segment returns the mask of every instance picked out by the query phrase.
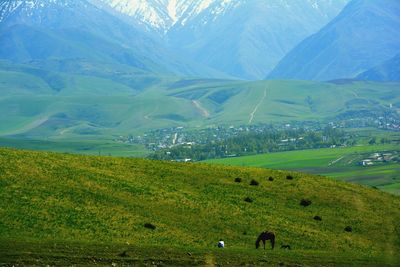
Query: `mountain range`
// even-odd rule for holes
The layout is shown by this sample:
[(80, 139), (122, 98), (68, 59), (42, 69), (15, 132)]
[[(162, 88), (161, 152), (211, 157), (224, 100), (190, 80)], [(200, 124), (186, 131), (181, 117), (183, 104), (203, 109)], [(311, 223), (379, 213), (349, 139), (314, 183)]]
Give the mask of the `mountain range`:
[(209, 0), (205, 1), (187, 0), (180, 1), (172, 0), (154, 1), (110, 0), (101, 0), (117, 11), (129, 17), (134, 21), (142, 24), (150, 32), (155, 32), (171, 50), (180, 52), (185, 58), (189, 58), (232, 76), (244, 79), (262, 79), (278, 62), (289, 50), (306, 37), (318, 30), (336, 16), (349, 0), (300, 0), (296, 1), (278, 0), (261, 1), (257, 0)]
[(390, 59), (400, 52), (400, 1), (392, 0), (375, 1), (371, 0), (352, 0), (339, 15), (317, 33), (307, 38), (290, 51), (267, 77), (269, 79), (327, 80), (342, 78), (353, 78), (361, 73)]
[(180, 75), (213, 76), (216, 71), (186, 59), (181, 58), (164, 47), (155, 38), (139, 29), (131, 26), (105, 10), (85, 0), (23, 0), (21, 1), (8, 1), (0, 3), (0, 58), (17, 63), (25, 63), (35, 60), (49, 61), (56, 60), (88, 60), (92, 62), (123, 64), (146, 71), (156, 73)]
[(261, 79), (271, 70), (287, 52), (303, 39), (321, 28), (339, 13), (348, 0), (302, 0), (298, 1), (276, 0), (264, 1), (234, 0), (207, 0), (203, 1), (185, 0), (61, 0), (22, 0), (0, 2), (0, 59), (5, 59), (24, 64), (32, 60), (72, 59), (77, 58), (101, 62), (114, 62), (127, 65), (151, 72), (176, 75), (248, 79)]

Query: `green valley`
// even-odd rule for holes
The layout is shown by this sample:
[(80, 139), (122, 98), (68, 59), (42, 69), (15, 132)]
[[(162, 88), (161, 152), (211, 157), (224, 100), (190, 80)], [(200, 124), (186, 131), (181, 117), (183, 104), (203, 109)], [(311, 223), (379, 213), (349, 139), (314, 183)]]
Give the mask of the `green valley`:
[[(396, 194), (400, 194), (400, 168), (398, 162), (400, 147), (397, 143), (392, 145), (362, 145), (353, 147), (339, 148), (330, 148), (294, 151), (280, 152), (241, 157), (210, 160), (207, 162), (228, 165), (263, 167), (277, 169), (293, 170), (322, 175), (334, 178), (340, 180), (363, 184), (376, 187), (388, 192)], [(390, 159), (396, 159), (392, 162)]]

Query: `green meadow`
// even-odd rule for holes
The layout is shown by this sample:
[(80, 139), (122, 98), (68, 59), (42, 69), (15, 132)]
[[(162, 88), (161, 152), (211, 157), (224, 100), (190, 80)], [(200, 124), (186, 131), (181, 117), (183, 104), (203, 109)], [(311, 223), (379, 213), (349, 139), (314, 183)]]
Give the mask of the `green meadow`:
[[(138, 159), (76, 155), (47, 152), (38, 152), (1, 148), (0, 156), (0, 265), (92, 265), (187, 266), (399, 266), (400, 237), (398, 233), (400, 229), (400, 198), (375, 189), (309, 174), (260, 168), (239, 167), (200, 163), (178, 163)], [(265, 230), (273, 231), (277, 236), (275, 249), (255, 250), (254, 243), (259, 233)], [(222, 238), (226, 243), (226, 248), (222, 250), (216, 249), (216, 242)], [(312, 201), (310, 206), (299, 205), (303, 198)], [(291, 250), (282, 249), (281, 245), (291, 245)], [(144, 224), (152, 224), (154, 229), (146, 228)], [(258, 181), (258, 185), (250, 185), (252, 180)], [(351, 232), (343, 230), (348, 226), (352, 228)], [(322, 221), (315, 220), (314, 216), (320, 216)], [(235, 178), (241, 178), (241, 182), (235, 182)]]
[(362, 145), (353, 147), (304, 150), (263, 154), (250, 156), (210, 160), (205, 162), (228, 165), (248, 166), (278, 169), (293, 170), (322, 175), (334, 178), (338, 180), (348, 181), (376, 187), (395, 194), (400, 194), (400, 168), (398, 163), (378, 163), (371, 166), (360, 166), (359, 164), (363, 159), (367, 158), (374, 153), (388, 153), (400, 151), (400, 146), (395, 144), (389, 145)]
[(143, 145), (125, 143), (121, 143), (110, 140), (79, 140), (75, 139), (67, 140), (45, 140), (6, 138), (0, 138), (0, 147), (4, 147), (44, 151), (52, 151), (57, 152), (78, 154), (93, 155), (118, 156), (121, 157), (144, 157), (150, 153)]

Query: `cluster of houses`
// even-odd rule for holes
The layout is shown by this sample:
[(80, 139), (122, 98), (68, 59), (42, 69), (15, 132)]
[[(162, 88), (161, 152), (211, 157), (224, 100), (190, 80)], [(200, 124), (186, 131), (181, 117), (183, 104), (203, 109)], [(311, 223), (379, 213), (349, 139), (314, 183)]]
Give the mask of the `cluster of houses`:
[(386, 152), (388, 153), (375, 153), (371, 154), (368, 158), (362, 160), (360, 163), (361, 166), (370, 166), (379, 163), (385, 162), (389, 162), (393, 160), (395, 156), (393, 153)]

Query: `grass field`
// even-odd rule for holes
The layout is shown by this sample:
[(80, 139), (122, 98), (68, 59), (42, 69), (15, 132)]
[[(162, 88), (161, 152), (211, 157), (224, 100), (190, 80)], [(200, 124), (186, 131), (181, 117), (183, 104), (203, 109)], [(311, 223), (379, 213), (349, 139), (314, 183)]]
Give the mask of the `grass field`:
[(396, 152), (400, 151), (400, 145), (376, 145), (372, 146), (364, 145), (360, 146), (341, 148), (333, 148), (293, 151), (275, 153), (233, 158), (210, 160), (206, 162), (229, 165), (248, 166), (278, 169), (293, 170), (322, 175), (334, 178), (340, 180), (348, 181), (377, 187), (383, 190), (396, 194), (400, 194), (400, 166), (396, 163), (383, 163), (370, 166), (359, 166), (358, 163), (373, 153), (382, 152)]
[(63, 140), (59, 141), (55, 140), (51, 141), (7, 138), (0, 138), (0, 147), (5, 147), (14, 148), (35, 150), (52, 151), (56, 152), (80, 154), (91, 155), (120, 156), (118, 157), (144, 157), (150, 153), (144, 146), (135, 144), (123, 143), (119, 143), (114, 141), (108, 140)]
[[(398, 256), (400, 249), (400, 198), (371, 188), (301, 173), (264, 169), (202, 164), (188, 164), (125, 158), (102, 157), (0, 149), (0, 265), (7, 265), (121, 265), (125, 264), (169, 266), (264, 266), (398, 266), (400, 262)], [(258, 234), (264, 230), (274, 231), (277, 237), (276, 250), (255, 250), (254, 242)], [(215, 246), (220, 238), (224, 239), (227, 247), (219, 251)], [(312, 204), (306, 207), (300, 205), (301, 199), (310, 199)], [(147, 222), (156, 226), (153, 230), (143, 227)], [(279, 247), (288, 243), (292, 249), (287, 251)], [(258, 187), (250, 185), (251, 180), (259, 181)], [(346, 226), (352, 226), (352, 232), (343, 231)], [(313, 220), (315, 215), (322, 216), (322, 221)], [(234, 181), (238, 177), (242, 179), (241, 184)], [(126, 258), (119, 255), (126, 250)], [(286, 179), (289, 173), (294, 179)]]

